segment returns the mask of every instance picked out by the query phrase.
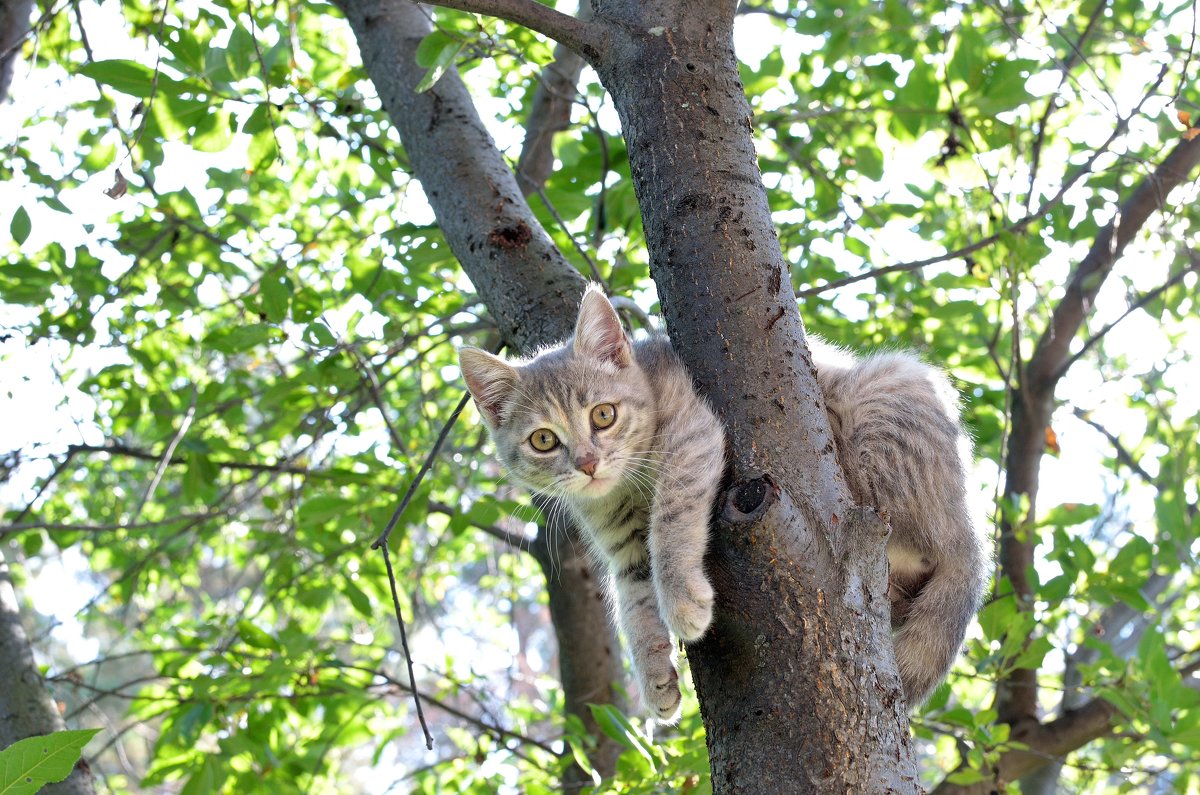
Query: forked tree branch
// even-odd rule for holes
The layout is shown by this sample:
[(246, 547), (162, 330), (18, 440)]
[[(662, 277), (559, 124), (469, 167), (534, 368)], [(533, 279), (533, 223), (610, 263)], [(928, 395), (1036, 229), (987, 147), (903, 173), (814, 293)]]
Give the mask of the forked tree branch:
[(435, 0), (429, 4), (498, 18), (521, 25), (546, 36), (570, 48), (592, 63), (596, 63), (601, 57), (607, 43), (607, 32), (603, 25), (593, 20), (585, 20), (570, 16), (533, 0)]
[[(1036, 344), (1013, 397), (1013, 424), (1006, 454), (1005, 505), (1015, 506), (1027, 497), (1029, 516), (1035, 511), (1040, 462), (1045, 443), (1044, 435), (1055, 405), (1054, 390), (1071, 362), (1071, 346), (1093, 307), (1095, 298), (1124, 250), (1153, 214), (1162, 209), (1170, 192), (1187, 180), (1200, 162), (1200, 139), (1179, 142), (1161, 163), (1143, 179), (1120, 206), (1114, 219), (1101, 230), (1088, 252), (1072, 272), (1065, 294), (1054, 308), (1048, 325)], [(1034, 594), (1029, 572), (1034, 562), (1035, 536), (1019, 529), (1026, 518), (1004, 511), (1001, 520), (1000, 563), (1019, 600), (1027, 603)], [(998, 684), (997, 707), (1000, 721), (1011, 724), (1037, 724), (1038, 716), (1036, 669), (1021, 668)]]

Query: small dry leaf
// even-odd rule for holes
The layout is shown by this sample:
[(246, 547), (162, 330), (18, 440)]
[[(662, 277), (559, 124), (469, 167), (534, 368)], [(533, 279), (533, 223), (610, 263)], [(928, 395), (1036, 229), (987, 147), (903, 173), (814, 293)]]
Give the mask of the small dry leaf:
[(104, 194), (115, 200), (120, 198), (127, 193), (128, 184), (126, 179), (118, 169), (115, 173), (114, 183), (109, 189), (103, 190)]
[(1189, 111), (1183, 110), (1179, 110), (1177, 113), (1178, 120), (1186, 127), (1191, 127), (1191, 115)]
[(1194, 139), (1198, 136), (1200, 136), (1200, 127), (1190, 127), (1189, 129), (1183, 132), (1183, 137), (1185, 141), (1190, 141)]
[(1051, 452), (1056, 455), (1060, 453), (1061, 449), (1057, 439), (1056, 433), (1050, 425), (1045, 428), (1045, 440), (1046, 448)]

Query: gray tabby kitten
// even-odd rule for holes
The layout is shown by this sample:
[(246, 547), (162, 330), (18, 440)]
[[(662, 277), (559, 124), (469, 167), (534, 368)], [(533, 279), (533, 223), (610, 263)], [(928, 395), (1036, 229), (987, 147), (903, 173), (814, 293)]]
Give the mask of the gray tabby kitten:
[[(685, 642), (699, 639), (711, 624), (714, 594), (703, 567), (710, 514), (724, 469), (724, 436), (720, 421), (693, 388), (691, 378), (664, 336), (631, 343), (601, 289), (592, 284), (584, 294), (573, 339), (526, 360), (510, 362), (470, 346), (460, 350), (461, 370), (507, 471), (520, 485), (562, 500), (614, 576), (616, 613), (631, 650), (641, 696), (662, 721), (678, 717), (680, 699), (671, 633)], [(971, 449), (958, 423), (956, 396), (943, 375), (906, 354), (887, 354), (860, 361), (809, 338), (840, 454), (855, 499), (888, 510), (893, 528), (888, 548), (891, 573), (889, 588), (901, 678), (910, 704), (922, 702), (949, 671), (984, 588), (987, 554), (966, 506), (965, 477)]]

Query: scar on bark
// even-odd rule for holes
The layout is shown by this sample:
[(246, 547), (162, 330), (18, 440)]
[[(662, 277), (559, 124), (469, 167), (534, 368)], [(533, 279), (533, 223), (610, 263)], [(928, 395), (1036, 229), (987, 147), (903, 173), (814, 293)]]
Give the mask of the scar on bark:
[(514, 225), (496, 228), (489, 233), (488, 240), (491, 245), (509, 250), (525, 247), (532, 239), (532, 233), (525, 221), (519, 221)]

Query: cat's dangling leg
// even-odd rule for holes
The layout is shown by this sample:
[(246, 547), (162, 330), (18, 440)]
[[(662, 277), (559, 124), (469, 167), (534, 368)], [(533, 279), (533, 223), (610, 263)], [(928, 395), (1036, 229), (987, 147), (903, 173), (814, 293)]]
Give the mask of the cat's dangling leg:
[(681, 702), (677, 671), (673, 659), (673, 646), (668, 630), (661, 617), (652, 580), (649, 560), (645, 558), (614, 573), (616, 605), (621, 627), (630, 648), (636, 677), (643, 701), (661, 721), (670, 723), (677, 719)]
[(655, 583), (664, 620), (675, 635), (685, 642), (697, 641), (707, 630), (713, 617), (714, 591), (704, 569), (704, 558), (707, 549), (710, 517), (724, 468), (724, 438), (720, 423), (707, 406), (691, 390), (689, 385), (690, 404), (668, 418), (659, 429), (663, 459), (657, 479), (648, 539)]

